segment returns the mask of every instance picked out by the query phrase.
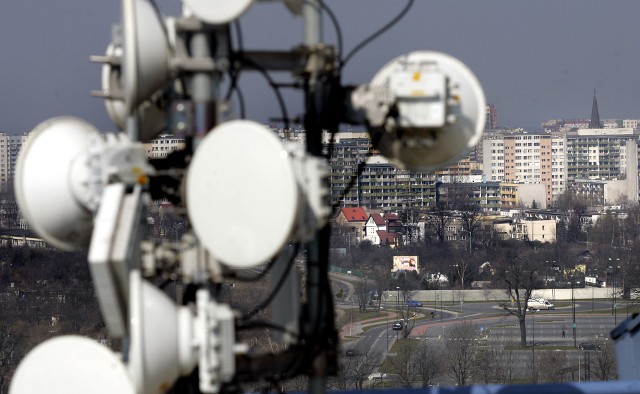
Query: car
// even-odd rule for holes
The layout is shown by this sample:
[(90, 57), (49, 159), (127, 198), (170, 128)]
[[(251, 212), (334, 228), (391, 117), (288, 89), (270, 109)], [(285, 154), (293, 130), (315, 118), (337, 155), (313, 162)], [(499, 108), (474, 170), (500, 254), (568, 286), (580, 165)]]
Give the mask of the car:
[(527, 305), (529, 310), (540, 310), (542, 309), (547, 310), (551, 310), (555, 309), (555, 308), (554, 304), (550, 303), (548, 300), (540, 298), (541, 299), (532, 299), (534, 298), (527, 300)]
[(584, 342), (579, 344), (579, 349), (582, 350), (598, 350), (602, 349), (602, 345), (601, 343), (593, 342)]
[(359, 352), (356, 349), (350, 348), (345, 351), (345, 355), (348, 357), (353, 357), (358, 356)]
[(402, 330), (404, 326), (403, 322), (401, 321), (397, 321), (392, 323), (392, 330)]
[(407, 307), (421, 307), (424, 305), (421, 302), (413, 300), (407, 300), (406, 303)]
[(387, 374), (385, 373), (373, 373), (368, 376), (368, 380), (381, 379), (383, 379), (387, 377)]

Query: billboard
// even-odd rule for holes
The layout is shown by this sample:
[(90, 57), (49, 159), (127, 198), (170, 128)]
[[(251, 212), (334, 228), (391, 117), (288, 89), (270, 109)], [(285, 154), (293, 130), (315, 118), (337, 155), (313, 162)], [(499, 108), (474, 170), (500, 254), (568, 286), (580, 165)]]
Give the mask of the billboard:
[(418, 256), (393, 256), (393, 267), (392, 272), (395, 272), (403, 270), (406, 271), (414, 271), (419, 272), (418, 263)]

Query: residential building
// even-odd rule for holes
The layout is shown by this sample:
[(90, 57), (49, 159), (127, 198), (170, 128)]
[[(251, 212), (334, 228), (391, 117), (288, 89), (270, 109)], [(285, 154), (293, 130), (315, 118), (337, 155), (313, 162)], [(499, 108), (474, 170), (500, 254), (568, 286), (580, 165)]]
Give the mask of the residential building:
[(23, 145), (26, 141), (29, 133), (24, 133), (18, 136), (5, 133), (0, 133), (0, 188), (4, 189), (10, 185), (13, 182), (15, 174), (15, 169), (19, 152)]
[(553, 198), (553, 139), (551, 134), (529, 133), (495, 133), (483, 141), (483, 173), (488, 181), (504, 181), (510, 183), (536, 183), (544, 185), (545, 191), (544, 205), (550, 205)]
[(574, 132), (567, 133), (566, 137), (567, 145), (566, 153), (567, 159), (567, 181), (572, 184), (579, 180), (619, 181), (611, 183), (612, 190), (616, 190), (617, 197), (624, 195), (631, 201), (638, 201), (638, 143), (639, 133), (630, 128), (609, 128), (605, 129), (580, 129)]
[(360, 242), (364, 238), (365, 230), (365, 225), (369, 219), (369, 216), (362, 207), (348, 207), (346, 208), (342, 208), (336, 217), (335, 222), (338, 226), (335, 230), (341, 233), (339, 235), (346, 239), (349, 244), (354, 244)]
[(169, 134), (162, 134), (158, 137), (148, 142), (144, 143), (144, 148), (148, 159), (159, 159), (164, 158), (174, 151), (186, 148), (185, 147), (185, 140)]
[(462, 204), (474, 203), (479, 205), (483, 211), (499, 212), (501, 207), (500, 182), (473, 182), (471, 183), (443, 183), (439, 185), (439, 200), (448, 204), (455, 209)]
[(534, 207), (543, 209), (547, 207), (545, 185), (540, 183), (510, 183), (504, 182), (500, 184), (500, 204), (501, 208), (506, 210), (521, 207)]
[(325, 153), (331, 148), (332, 153), (330, 162), (331, 170), (330, 178), (331, 196), (331, 204), (335, 206), (348, 207), (361, 207), (371, 210), (381, 210), (385, 212), (398, 212), (410, 206), (418, 210), (426, 209), (436, 198), (436, 174), (413, 172), (405, 170), (399, 170), (378, 152), (371, 150), (371, 143), (368, 137), (364, 138), (364, 133), (334, 133), (334, 143), (330, 145), (330, 138), (324, 138)]
[(9, 135), (2, 133), (0, 133), (0, 182), (3, 186), (3, 189), (9, 181), (10, 155), (9, 152)]
[(556, 232), (556, 220), (550, 219), (542, 220), (522, 218), (501, 218), (493, 221), (493, 230), (495, 235), (503, 239), (511, 239), (554, 243)]
[(638, 129), (638, 125), (640, 121), (640, 119), (625, 119), (623, 120), (622, 121), (622, 126), (623, 128), (627, 128)]
[(404, 226), (400, 221), (397, 214), (381, 213), (372, 213), (365, 225), (365, 234), (364, 238), (375, 245), (384, 245), (397, 246), (403, 243)]
[(516, 219), (512, 226), (514, 239), (531, 241), (546, 242), (552, 243), (555, 242), (556, 230), (556, 220), (528, 220)]
[(589, 128), (590, 123), (590, 119), (552, 119), (542, 124), (542, 132), (548, 133), (551, 132), (565, 132), (576, 129), (581, 128)]
[(567, 155), (566, 151), (567, 145), (566, 133), (552, 133), (551, 148), (551, 191), (552, 201), (554, 201), (567, 190)]
[(578, 179), (611, 181), (608, 187), (610, 195), (607, 201), (613, 202), (623, 195), (631, 201), (638, 201), (638, 143), (639, 133), (630, 128), (581, 128), (567, 132), (510, 134), (498, 133), (491, 133), (483, 140), (483, 174), (487, 180), (508, 182), (510, 184), (543, 184), (545, 189), (545, 202), (536, 199), (541, 207), (548, 206), (563, 193)]

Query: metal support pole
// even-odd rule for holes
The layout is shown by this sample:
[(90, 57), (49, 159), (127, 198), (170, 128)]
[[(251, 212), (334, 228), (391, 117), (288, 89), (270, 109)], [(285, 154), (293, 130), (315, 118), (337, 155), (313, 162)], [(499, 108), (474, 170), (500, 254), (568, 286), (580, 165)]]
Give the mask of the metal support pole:
[(617, 326), (617, 307), (616, 302), (617, 304), (616, 295), (616, 276), (615, 269), (616, 269), (614, 266), (613, 281), (613, 303), (614, 321), (614, 325)]
[[(194, 128), (192, 131), (194, 138), (194, 146), (196, 147), (208, 131), (216, 125), (218, 121), (217, 116), (217, 102), (219, 95), (221, 77), (218, 72), (203, 72), (195, 72), (191, 78), (191, 88), (194, 105), (193, 111), (194, 121)], [(191, 39), (189, 44), (192, 55), (194, 59), (207, 59), (214, 58), (219, 59), (228, 55), (226, 49), (226, 34), (222, 32), (210, 31), (205, 30), (204, 32), (196, 32)]]
[(535, 313), (533, 313), (532, 316), (532, 364), (533, 378), (533, 382), (536, 383), (537, 381), (536, 372), (535, 365), (536, 367), (535, 358)]
[(304, 23), (304, 45), (314, 45), (322, 42), (322, 18), (320, 4), (320, 0), (306, 0), (303, 4), (302, 14)]
[(573, 275), (571, 278), (571, 303), (573, 311), (573, 347), (578, 347), (576, 336), (576, 300), (573, 293), (574, 284), (573, 279)]
[[(324, 350), (318, 354), (313, 362), (309, 377), (309, 394), (322, 394), (326, 392), (327, 377), (329, 373), (330, 356), (331, 346), (336, 346), (333, 340), (338, 338), (331, 338), (327, 336), (336, 336), (334, 324), (333, 307), (325, 293), (329, 287), (327, 272), (328, 268), (328, 254), (330, 234), (330, 229), (328, 225), (317, 233), (316, 237), (309, 243), (308, 270), (308, 283), (312, 286), (308, 290), (308, 301), (307, 306), (310, 319), (309, 323), (313, 330), (307, 330), (307, 334), (320, 335), (319, 341), (330, 341), (322, 344)], [(311, 78), (307, 81), (305, 103), (305, 115), (304, 124), (307, 134), (307, 151), (314, 156), (322, 156), (321, 127), (317, 116), (315, 99), (316, 91), (316, 81)], [(304, 26), (304, 44), (308, 46), (314, 46), (322, 42), (321, 15), (321, 8), (318, 0), (310, 0), (303, 3), (302, 11)], [(336, 360), (331, 360), (332, 365)]]

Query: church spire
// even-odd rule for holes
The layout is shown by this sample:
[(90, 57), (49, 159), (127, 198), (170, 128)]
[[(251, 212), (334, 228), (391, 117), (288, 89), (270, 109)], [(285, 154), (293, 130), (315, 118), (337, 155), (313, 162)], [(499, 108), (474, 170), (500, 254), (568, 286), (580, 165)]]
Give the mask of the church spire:
[(592, 111), (590, 123), (589, 128), (601, 128), (597, 101), (596, 96), (596, 91), (594, 88), (594, 94), (593, 98)]

